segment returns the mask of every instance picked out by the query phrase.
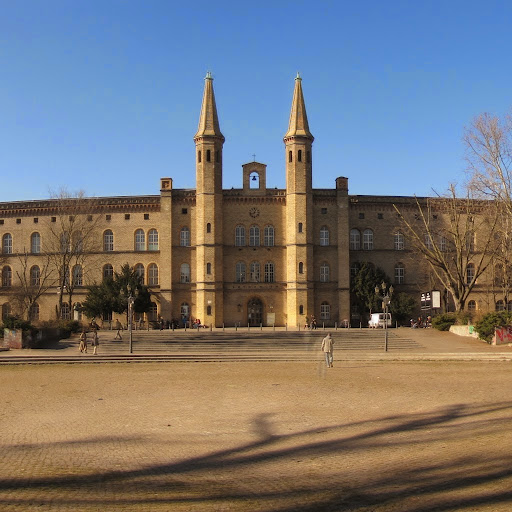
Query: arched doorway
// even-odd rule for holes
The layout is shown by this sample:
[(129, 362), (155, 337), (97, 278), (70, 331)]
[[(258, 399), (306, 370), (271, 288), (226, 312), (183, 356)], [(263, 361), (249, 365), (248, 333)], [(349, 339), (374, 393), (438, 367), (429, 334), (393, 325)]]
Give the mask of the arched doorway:
[(248, 314), (248, 324), (251, 326), (258, 326), (263, 323), (263, 304), (261, 300), (257, 298), (253, 298), (249, 300), (247, 308)]

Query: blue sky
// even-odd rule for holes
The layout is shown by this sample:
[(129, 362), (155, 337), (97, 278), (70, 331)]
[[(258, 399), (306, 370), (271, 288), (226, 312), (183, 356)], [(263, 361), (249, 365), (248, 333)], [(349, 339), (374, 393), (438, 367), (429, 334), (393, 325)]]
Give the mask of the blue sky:
[(206, 70), (212, 71), (221, 129), (227, 140), (224, 146), (224, 188), (242, 187), (241, 165), (254, 159), (267, 164), (267, 187), (285, 187), (283, 136), (287, 128), (295, 75), (300, 71), (311, 132), (315, 137), (313, 149), (313, 187), (334, 188), (336, 176), (348, 176), (350, 194), (427, 195), (464, 179), (463, 129), (482, 111), (505, 115), (512, 104), (510, 59), (512, 3), (483, 1), (281, 1), (252, 3), (137, 0), (3, 1), (0, 22), (0, 201), (40, 199), (63, 187), (92, 196), (159, 194), (159, 177), (173, 177), (175, 188), (195, 188), (194, 135), (196, 131)]

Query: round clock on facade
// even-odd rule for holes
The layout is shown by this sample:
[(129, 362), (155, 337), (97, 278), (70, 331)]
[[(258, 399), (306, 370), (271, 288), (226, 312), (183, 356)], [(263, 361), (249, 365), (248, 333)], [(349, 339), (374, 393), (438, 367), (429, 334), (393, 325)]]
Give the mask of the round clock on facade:
[(254, 218), (258, 217), (260, 213), (258, 208), (257, 208), (254, 207), (249, 210), (249, 215)]

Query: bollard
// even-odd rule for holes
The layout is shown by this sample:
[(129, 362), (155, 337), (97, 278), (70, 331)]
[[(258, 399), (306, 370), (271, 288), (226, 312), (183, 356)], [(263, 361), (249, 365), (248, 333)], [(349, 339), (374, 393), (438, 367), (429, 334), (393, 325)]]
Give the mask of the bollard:
[(235, 325), (235, 332), (237, 332), (238, 326), (236, 322)]
[(273, 331), (275, 331), (275, 322), (273, 325)]
[(248, 322), (248, 332), (250, 332), (250, 325)]
[(362, 329), (362, 324), (360, 321), (360, 329)]
[(325, 332), (325, 322), (323, 322), (323, 329)]
[(298, 329), (300, 333), (301, 326), (300, 322), (298, 325)]
[(174, 327), (174, 322), (172, 322), (171, 327), (172, 327), (172, 331), (174, 332), (175, 326)]
[(212, 331), (212, 327), (213, 327), (211, 322), (210, 325), (210, 331)]
[(287, 323), (285, 323), (285, 330), (287, 331), (288, 330)]
[(262, 331), (262, 323), (260, 323), (260, 331)]
[(225, 325), (223, 322), (222, 329), (223, 333), (225, 330)]

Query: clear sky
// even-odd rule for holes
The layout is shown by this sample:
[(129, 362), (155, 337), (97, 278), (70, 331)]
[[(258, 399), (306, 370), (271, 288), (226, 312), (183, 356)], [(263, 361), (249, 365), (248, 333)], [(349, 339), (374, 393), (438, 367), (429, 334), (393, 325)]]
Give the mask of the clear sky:
[(223, 188), (242, 187), (241, 165), (254, 159), (267, 164), (267, 187), (285, 187), (283, 136), (286, 132), (296, 72), (301, 74), (310, 128), (315, 138), (313, 149), (313, 187), (334, 189), (336, 176), (348, 176), (350, 194), (428, 195), (464, 178), (463, 130), (475, 116), (485, 111), (504, 115), (512, 104), (510, 53), (512, 48), (512, 2), (481, 0), (341, 1), (175, 2), (171, 0), (3, 0), (0, 5), (0, 202), (44, 198), (62, 187), (92, 196), (159, 194), (159, 177), (173, 177), (175, 188), (195, 188), (194, 136), (197, 126), (206, 71), (212, 71), (221, 129), (225, 137)]

